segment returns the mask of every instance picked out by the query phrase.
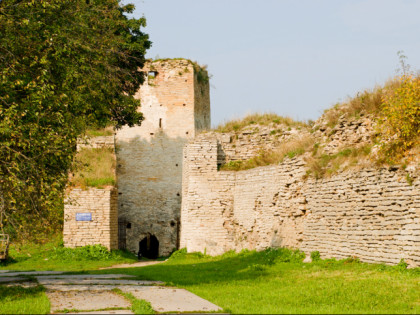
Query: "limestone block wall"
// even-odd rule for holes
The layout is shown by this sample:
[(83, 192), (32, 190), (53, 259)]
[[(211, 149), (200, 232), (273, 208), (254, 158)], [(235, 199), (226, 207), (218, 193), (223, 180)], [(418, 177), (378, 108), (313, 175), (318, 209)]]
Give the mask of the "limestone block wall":
[[(76, 188), (70, 191), (66, 197), (64, 211), (64, 225), (63, 236), (64, 246), (72, 248), (82, 246), (99, 244), (111, 249), (118, 249), (118, 228), (117, 189), (113, 187), (109, 187), (104, 189), (90, 188), (86, 190)], [(92, 221), (76, 221), (77, 213), (91, 214)]]
[(413, 171), (410, 175), (413, 181), (411, 186), (406, 179), (406, 171), (397, 168), (387, 169), (365, 169), (344, 172), (331, 177), (316, 180), (306, 177), (306, 166), (302, 159), (289, 159), (278, 165), (262, 167), (238, 172), (217, 171), (217, 157), (223, 148), (217, 140), (202, 137), (191, 142), (184, 149), (184, 169), (181, 221), (181, 247), (187, 247), (188, 251), (205, 251), (211, 255), (220, 254), (230, 249), (239, 250), (244, 248), (255, 249), (283, 246), (301, 249), (308, 254), (312, 251), (319, 251), (323, 257), (334, 257), (341, 258), (356, 256), (363, 261), (396, 264), (403, 258), (412, 266), (420, 266), (420, 184), (418, 171)]
[(87, 139), (78, 139), (77, 145), (77, 149), (78, 151), (83, 148), (87, 148), (91, 149), (96, 148), (105, 148), (103, 147), (110, 148), (114, 148), (114, 136), (96, 136), (98, 137), (94, 137)]
[(147, 79), (135, 96), (141, 100), (140, 110), (145, 118), (140, 127), (124, 127), (117, 131), (115, 138), (117, 161), (117, 179), (119, 191), (119, 221), (124, 237), (121, 241), (125, 243), (128, 250), (136, 253), (139, 249), (139, 242), (150, 233), (159, 240), (159, 255), (167, 255), (179, 245), (179, 226), (182, 188), (182, 150), (187, 141), (193, 138), (198, 130), (210, 128), (209, 82), (198, 82), (193, 63), (187, 60), (164, 60), (147, 63), (142, 71), (146, 73)]
[(341, 258), (356, 256), (367, 262), (381, 262), (395, 264), (403, 259), (413, 266), (420, 266), (420, 182), (417, 177), (411, 186), (407, 182), (405, 173), (396, 169), (366, 169), (355, 172), (348, 172), (339, 174), (331, 178), (320, 180), (308, 180), (305, 186), (305, 195), (310, 214), (305, 221), (304, 238), (301, 249), (307, 252), (317, 250), (325, 256)]
[(232, 161), (241, 160), (246, 160), (251, 158), (258, 154), (262, 150), (275, 150), (281, 143), (286, 142), (292, 139), (307, 137), (311, 134), (308, 129), (304, 127), (291, 127), (281, 124), (276, 124), (272, 123), (268, 125), (263, 125), (253, 124), (242, 129), (243, 130), (222, 133), (213, 131), (200, 134), (196, 137), (199, 139), (217, 139), (218, 143), (223, 149), (219, 150), (218, 161), (219, 165)]
[(183, 194), (182, 200), (181, 221), (181, 234), (180, 247), (186, 247), (190, 251), (202, 251), (206, 250), (208, 254), (217, 254), (231, 249), (232, 237), (228, 232), (229, 227), (225, 225), (230, 223), (230, 219), (233, 208), (233, 201), (232, 192), (234, 180), (234, 174), (226, 172), (217, 172), (217, 153), (218, 147), (216, 141), (201, 141), (203, 142), (193, 143), (184, 148)]

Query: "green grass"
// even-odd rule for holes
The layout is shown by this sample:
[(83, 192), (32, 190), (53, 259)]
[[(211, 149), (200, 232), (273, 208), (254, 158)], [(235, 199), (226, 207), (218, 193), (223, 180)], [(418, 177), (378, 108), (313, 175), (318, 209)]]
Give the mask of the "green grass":
[(109, 136), (112, 136), (114, 133), (114, 128), (113, 126), (109, 126), (104, 128), (88, 129), (86, 131), (86, 135), (89, 137)]
[(257, 167), (262, 166), (277, 164), (281, 163), (286, 157), (291, 158), (304, 154), (308, 150), (312, 147), (314, 141), (311, 137), (302, 138), (292, 139), (289, 141), (280, 144), (276, 149), (272, 150), (263, 150), (257, 155), (247, 160), (231, 161), (225, 164), (221, 165), (219, 170), (224, 171), (236, 171), (245, 170)]
[[(166, 285), (184, 288), (222, 307), (224, 312), (247, 314), (254, 313), (260, 314), (281, 313), (376, 313), (411, 313), (415, 314), (420, 312), (420, 268), (406, 269), (406, 264), (402, 262), (396, 266), (361, 263), (355, 258), (337, 261), (333, 259), (319, 260), (312, 263), (303, 263), (304, 253), (285, 249), (258, 252), (245, 250), (239, 253), (229, 252), (217, 257), (212, 257), (197, 253), (187, 254), (185, 250), (176, 251), (167, 262), (140, 268), (113, 269), (88, 272), (93, 274), (104, 273), (120, 273), (134, 275), (139, 279), (164, 281)], [(49, 306), (42, 289), (21, 289), (0, 287), (0, 313), (17, 313), (28, 312), (25, 305), (33, 305), (33, 312), (44, 313), (49, 312)], [(133, 303), (134, 313), (151, 313), (150, 305), (125, 294), (123, 295)], [(56, 262), (56, 267), (47, 269), (61, 269), (63, 262)], [(78, 271), (88, 270), (85, 266)], [(318, 258), (315, 252), (312, 257)]]
[(12, 244), (10, 248), (8, 260), (0, 263), (0, 269), (19, 270), (49, 270), (72, 271), (77, 271), (92, 270), (104, 267), (108, 267), (117, 264), (137, 262), (137, 257), (131, 253), (125, 251), (117, 250), (109, 252), (103, 247), (98, 245), (92, 246), (87, 246), (74, 249), (64, 248), (58, 238), (51, 242), (44, 244), (31, 244), (22, 245)]
[(306, 158), (307, 166), (307, 176), (313, 176), (318, 179), (326, 176), (330, 176), (344, 170), (360, 165), (362, 161), (368, 159), (372, 146), (368, 144), (360, 147), (356, 147), (345, 148), (335, 154), (326, 154), (320, 149), (318, 144), (315, 144), (312, 150), (312, 157)]
[(235, 313), (372, 313), (420, 313), (419, 285), (420, 281), (420, 268), (407, 270), (400, 266), (394, 267), (361, 263), (354, 259), (337, 261), (333, 260), (322, 260), (308, 264), (302, 263), (300, 254), (282, 249), (277, 251), (244, 251), (238, 254), (230, 252), (218, 257), (210, 257), (199, 254), (179, 254), (165, 263), (141, 268), (110, 270), (105, 273), (125, 273), (135, 275), (143, 279), (164, 281), (168, 284), (186, 289), (222, 307), (225, 311)]
[(75, 161), (75, 170), (70, 179), (70, 186), (83, 187), (93, 187), (102, 188), (106, 186), (115, 185), (116, 181), (115, 168), (116, 164), (114, 151), (110, 148), (83, 148), (76, 154)]
[(44, 292), (44, 288), (40, 286), (32, 288), (12, 287), (0, 286), (0, 314), (46, 314), (50, 312), (50, 304), (48, 299)]
[(131, 310), (136, 314), (155, 314), (155, 312), (152, 307), (150, 303), (144, 300), (138, 299), (134, 297), (131, 293), (125, 293), (119, 289), (113, 289), (112, 291), (124, 297), (128, 300), (129, 300), (132, 305)]

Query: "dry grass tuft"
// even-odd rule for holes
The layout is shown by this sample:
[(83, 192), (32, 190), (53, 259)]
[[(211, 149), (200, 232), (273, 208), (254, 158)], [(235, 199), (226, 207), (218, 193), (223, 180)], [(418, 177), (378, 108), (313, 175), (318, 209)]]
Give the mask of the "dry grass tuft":
[(265, 113), (261, 114), (255, 113), (246, 116), (241, 119), (237, 119), (229, 121), (220, 125), (215, 128), (215, 131), (220, 132), (234, 132), (239, 131), (243, 129), (248, 126), (255, 124), (256, 125), (267, 125), (271, 124), (276, 125), (283, 125), (293, 127), (309, 127), (305, 122), (296, 121), (289, 117), (285, 117), (272, 113)]
[(357, 148), (353, 147), (343, 149), (339, 152), (335, 154), (324, 154), (320, 148), (319, 150), (319, 144), (314, 144), (312, 152), (312, 156), (306, 158), (308, 170), (307, 171), (307, 176), (313, 176), (317, 179), (330, 176), (340, 171), (362, 165), (364, 160), (367, 160), (371, 151), (372, 145), (365, 145)]
[(87, 129), (86, 132), (86, 136), (91, 137), (108, 136), (112, 136), (114, 133), (114, 127), (112, 126), (106, 126), (108, 127), (97, 129)]
[(384, 97), (389, 92), (394, 90), (400, 86), (400, 82), (395, 78), (385, 83), (383, 87), (378, 86), (373, 89), (368, 89), (362, 92), (357, 93), (357, 95), (349, 99), (343, 103), (339, 103), (324, 112), (324, 115), (328, 123), (328, 127), (333, 127), (337, 124), (338, 120), (343, 114), (347, 117), (358, 117), (362, 112), (376, 116), (380, 113)]
[(109, 148), (96, 148), (92, 149), (88, 148), (84, 148), (78, 152), (75, 158), (75, 171), (70, 180), (70, 186), (74, 186), (86, 188), (87, 187), (93, 187), (102, 188), (105, 186), (115, 185), (116, 181), (115, 171), (116, 163), (113, 149)]

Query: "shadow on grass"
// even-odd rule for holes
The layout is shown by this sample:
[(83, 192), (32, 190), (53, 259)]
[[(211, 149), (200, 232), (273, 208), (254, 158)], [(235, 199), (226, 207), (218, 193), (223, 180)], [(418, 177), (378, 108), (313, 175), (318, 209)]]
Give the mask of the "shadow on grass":
[(216, 283), (223, 284), (237, 281), (258, 280), (264, 281), (264, 278), (273, 276), (282, 277), (286, 273), (310, 271), (314, 272), (323, 270), (334, 271), (350, 271), (355, 274), (369, 271), (395, 273), (403, 274), (408, 277), (420, 275), (420, 268), (404, 269), (399, 266), (388, 266), (377, 264), (362, 263), (351, 258), (338, 261), (334, 259), (327, 259), (307, 264), (302, 262), (304, 258), (303, 253), (286, 249), (269, 250), (261, 251), (246, 251), (239, 253), (229, 252), (221, 256), (215, 257), (205, 256), (200, 253), (185, 254), (172, 256), (166, 263), (136, 268), (109, 269), (105, 273), (113, 273), (118, 272), (135, 275), (144, 280), (161, 280), (170, 285), (184, 286)]
[(36, 296), (45, 291), (45, 288), (41, 286), (34, 287), (30, 288), (23, 288), (20, 286), (13, 286), (9, 287), (3, 286), (0, 285), (0, 306), (3, 302), (7, 301), (11, 301), (21, 299), (26, 297), (35, 296)]
[(6, 260), (1, 260), (0, 263), (0, 267), (5, 267), (12, 264), (17, 263), (18, 261), (12, 257), (9, 256)]
[(245, 281), (249, 279), (254, 279), (268, 275), (268, 270), (273, 264), (284, 262), (289, 264), (284, 264), (282, 271), (279, 270), (277, 276), (281, 276), (281, 272), (288, 269), (296, 269), (296, 266), (301, 264), (304, 257), (303, 253), (284, 249), (277, 250), (268, 250), (260, 252), (252, 251), (246, 251), (239, 253), (230, 252), (218, 257), (205, 256), (200, 253), (187, 254), (172, 256), (166, 263), (138, 268), (126, 268), (110, 269), (105, 273), (115, 273), (116, 271), (125, 273), (135, 275), (144, 280), (161, 280), (171, 285), (189, 285), (211, 283), (215, 282), (219, 283), (237, 281)]

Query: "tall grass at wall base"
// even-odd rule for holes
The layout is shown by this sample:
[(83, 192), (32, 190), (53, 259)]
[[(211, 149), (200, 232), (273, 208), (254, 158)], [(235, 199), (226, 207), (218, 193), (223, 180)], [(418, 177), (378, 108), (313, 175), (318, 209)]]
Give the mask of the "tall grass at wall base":
[(66, 271), (95, 269), (101, 267), (107, 267), (115, 264), (126, 263), (132, 263), (138, 261), (137, 257), (133, 254), (129, 252), (120, 250), (108, 250), (104, 247), (100, 245), (91, 245), (75, 248), (68, 248), (64, 247), (61, 238), (57, 236), (51, 240), (43, 244), (35, 243), (15, 243), (11, 244), (9, 254), (9, 259), (0, 263), (0, 269), (23, 270), (59, 270)]

